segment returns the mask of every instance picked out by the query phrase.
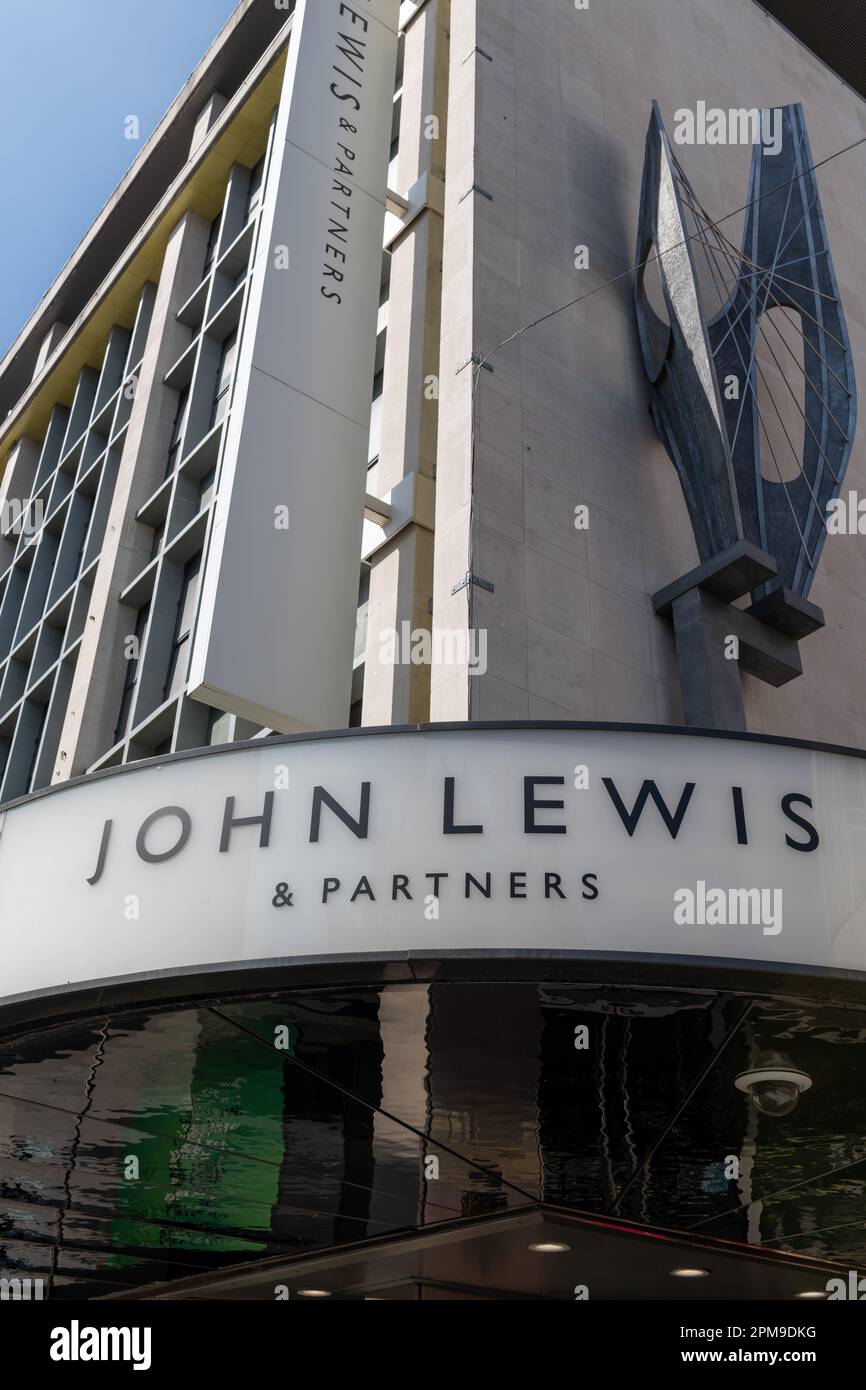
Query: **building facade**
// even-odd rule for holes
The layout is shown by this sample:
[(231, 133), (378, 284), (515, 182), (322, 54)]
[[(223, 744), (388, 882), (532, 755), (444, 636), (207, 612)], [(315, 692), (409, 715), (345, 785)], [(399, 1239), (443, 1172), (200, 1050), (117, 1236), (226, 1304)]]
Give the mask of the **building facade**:
[(866, 566), (858, 499), (866, 484), (855, 392), (866, 366), (864, 98), (798, 37), (796, 5), (776, 18), (752, 0), (296, 0), (243, 0), (0, 364), (0, 1004), (5, 1052), (0, 1151), (9, 1205), (0, 1246), (5, 1278), (43, 1280), (50, 1297), (252, 1296), (617, 1298), (681, 1294), (681, 1272), (698, 1265), (700, 1296), (797, 1297), (865, 1262), (861, 1154), (866, 798)]

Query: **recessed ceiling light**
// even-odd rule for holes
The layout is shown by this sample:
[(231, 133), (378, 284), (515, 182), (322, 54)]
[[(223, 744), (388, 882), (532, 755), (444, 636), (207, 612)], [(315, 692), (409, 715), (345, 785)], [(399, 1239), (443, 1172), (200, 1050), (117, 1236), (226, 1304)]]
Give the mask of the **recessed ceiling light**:
[(330, 1291), (321, 1289), (308, 1288), (297, 1290), (298, 1296), (308, 1298), (324, 1298), (332, 1296)]
[(566, 1252), (570, 1250), (570, 1245), (559, 1242), (543, 1242), (541, 1243), (534, 1243), (529, 1246), (530, 1250), (536, 1253), (549, 1254)]
[(827, 1295), (825, 1290), (807, 1290), (796, 1293), (795, 1297), (801, 1299), (826, 1299)]
[(708, 1269), (696, 1267), (677, 1267), (670, 1271), (671, 1277), (684, 1278), (699, 1278), (708, 1277), (710, 1272)]

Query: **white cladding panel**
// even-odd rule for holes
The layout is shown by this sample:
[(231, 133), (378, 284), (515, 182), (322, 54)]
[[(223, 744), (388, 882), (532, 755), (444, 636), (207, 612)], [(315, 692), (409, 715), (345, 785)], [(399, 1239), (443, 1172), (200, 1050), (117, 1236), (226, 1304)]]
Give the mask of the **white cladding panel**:
[(281, 730), (343, 726), (348, 722), (387, 176), (396, 58), (398, 0), (300, 0), (294, 21), (222, 462), (219, 492), (206, 559), (190, 667), (192, 696)]

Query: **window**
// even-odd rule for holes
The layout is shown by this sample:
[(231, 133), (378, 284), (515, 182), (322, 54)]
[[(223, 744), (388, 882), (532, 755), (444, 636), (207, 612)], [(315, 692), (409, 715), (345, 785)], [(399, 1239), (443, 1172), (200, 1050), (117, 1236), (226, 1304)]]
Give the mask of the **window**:
[(25, 785), (27, 790), (31, 789), (39, 751), (48, 713), (48, 704), (41, 706), (35, 730), (32, 755), (29, 766)]
[(168, 453), (165, 476), (168, 477), (175, 470), (178, 451), (182, 442), (189, 400), (189, 386), (185, 386), (179, 394)]
[(126, 735), (133, 696), (138, 679), (143, 641), (149, 613), (149, 603), (139, 611), (134, 631), (135, 643), (134, 654), (126, 659), (126, 673), (117, 725), (114, 735), (114, 743), (118, 742)]
[(200, 511), (207, 507), (213, 497), (215, 489), (215, 469), (211, 469), (201, 480), (199, 484), (198, 499), (198, 510)]
[(387, 182), (389, 188), (395, 189), (398, 183), (399, 161), (399, 135), (392, 140), (389, 152), (389, 160)]
[(224, 341), (218, 370), (216, 375), (215, 390), (212, 409), (210, 427), (216, 426), (224, 417), (228, 406), (230, 389), (233, 377), (237, 351), (237, 328)]
[(166, 522), (162, 521), (159, 525), (154, 528), (154, 534), (150, 554), (151, 561), (156, 557), (160, 550), (165, 532)]
[(383, 307), (388, 302), (390, 293), (391, 267), (392, 261), (391, 256), (391, 252), (387, 251), (383, 255), (382, 270), (380, 284), (379, 307)]
[(258, 209), (261, 203), (263, 185), (264, 165), (264, 155), (251, 171), (249, 189), (247, 198), (246, 221), (250, 219)]
[(207, 277), (212, 267), (215, 258), (218, 241), (222, 215), (220, 212), (214, 219), (211, 225), (202, 276), (203, 279)]
[(364, 661), (367, 647), (371, 566), (364, 562), (360, 578), (356, 622), (354, 653), (353, 659), (355, 664)]
[(79, 573), (95, 504), (95, 496), (90, 499), (85, 512), (79, 523), (81, 528), (80, 536), (80, 540), (74, 565), (74, 571), (76, 575)]
[(208, 711), (208, 718), (206, 742), (207, 746), (214, 746), (229, 742), (232, 735), (232, 725), (233, 715), (213, 708)]
[(200, 553), (186, 564), (177, 607), (177, 615), (164, 692), (164, 699), (170, 698), (179, 692), (185, 684), (189, 659), (189, 644), (197, 605), (201, 557)]
[(384, 374), (381, 369), (375, 375), (373, 385), (373, 393), (368, 454), (368, 465), (378, 458), (380, 448), (382, 407)]
[(398, 39), (397, 62), (395, 86), (395, 91), (400, 91), (403, 85), (405, 61), (405, 33), (401, 33)]

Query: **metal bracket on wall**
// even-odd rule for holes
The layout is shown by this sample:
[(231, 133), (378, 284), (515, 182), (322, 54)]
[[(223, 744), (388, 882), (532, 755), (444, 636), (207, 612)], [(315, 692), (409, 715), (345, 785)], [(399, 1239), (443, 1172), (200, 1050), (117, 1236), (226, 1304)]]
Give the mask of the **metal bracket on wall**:
[(450, 592), (452, 596), (456, 595), (471, 583), (480, 587), (491, 593), (495, 592), (495, 587), (492, 583), (472, 574), (466, 574), (459, 583), (452, 587)]
[(459, 198), (458, 203), (460, 204), (473, 193), (476, 193), (488, 200), (492, 202), (494, 201), (493, 195), (477, 184), (474, 184)]
[(494, 373), (494, 368), (492, 364), (484, 360), (481, 353), (473, 352), (460, 366), (455, 374), (458, 375), (468, 366), (482, 367), (491, 373)]

